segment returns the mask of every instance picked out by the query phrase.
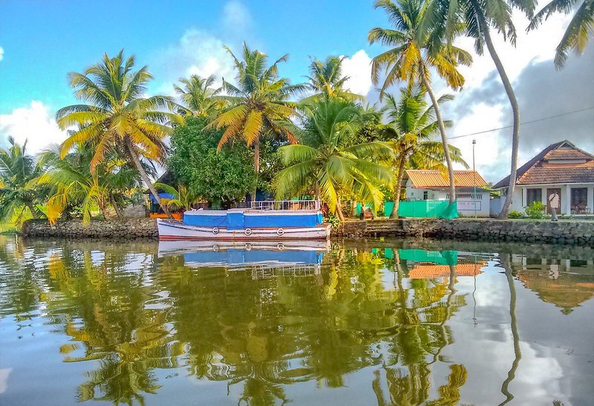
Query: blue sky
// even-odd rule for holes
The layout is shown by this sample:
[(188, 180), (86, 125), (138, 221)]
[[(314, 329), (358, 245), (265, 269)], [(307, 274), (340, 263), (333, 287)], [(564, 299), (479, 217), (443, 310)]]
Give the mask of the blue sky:
[(67, 86), (66, 73), (70, 71), (80, 71), (98, 60), (104, 52), (113, 54), (124, 48), (126, 53), (136, 55), (138, 65), (148, 64), (155, 77), (152, 89), (171, 76), (160, 55), (179, 44), (180, 39), (190, 30), (199, 30), (234, 48), (245, 38), (249, 45), (261, 49), (273, 58), (289, 52), (291, 60), (282, 67), (282, 73), (298, 82), (306, 72), (309, 56), (323, 57), (330, 54), (350, 55), (367, 48), (366, 34), (370, 27), (384, 22), (382, 14), (374, 10), (370, 1), (322, 2), (316, 1), (283, 2), (262, 0), (247, 3), (215, 1), (170, 1), (166, 2), (136, 1), (56, 1), (4, 0), (0, 4), (0, 45), (4, 50), (0, 71), (1, 89), (0, 114), (6, 114), (32, 100), (39, 100), (54, 110), (72, 101), (72, 90)]
[[(155, 78), (148, 90), (150, 94), (173, 94), (172, 83), (193, 73), (233, 79), (232, 60), (222, 48), (226, 44), (238, 53), (243, 42), (266, 53), (273, 59), (289, 53), (289, 62), (280, 66), (280, 73), (296, 83), (304, 80), (310, 56), (321, 58), (331, 55), (346, 55), (344, 71), (351, 78), (346, 84), (352, 91), (366, 96), (371, 103), (379, 99), (370, 79), (370, 59), (384, 50), (380, 45), (369, 46), (366, 38), (369, 30), (376, 26), (389, 26), (381, 10), (374, 10), (372, 0), (327, 0), (271, 1), (267, 0), (175, 1), (0, 0), (0, 146), (5, 145), (10, 134), (21, 144), (27, 138), (30, 151), (39, 152), (51, 143), (59, 143), (67, 136), (55, 123), (54, 116), (57, 109), (76, 102), (65, 77), (69, 71), (81, 72), (90, 65), (97, 62), (106, 51), (110, 56), (124, 48), (127, 55), (135, 54), (138, 66), (147, 65)], [(570, 16), (556, 15), (535, 32), (525, 35), (526, 19), (519, 14), (513, 16), (519, 33), (517, 48), (512, 47), (495, 33), (495, 44), (518, 94), (523, 120), (532, 120), (594, 106), (594, 91), (583, 83), (594, 83), (594, 46), (590, 45), (586, 54), (579, 58), (572, 55), (564, 71), (555, 71), (552, 62), (555, 47), (569, 21)], [(511, 124), (509, 106), (489, 55), (475, 56), (473, 66), (460, 69), (467, 81), (463, 90), (445, 108), (444, 115), (455, 123), (448, 133), (452, 137), (504, 126)], [(588, 151), (594, 151), (594, 109), (585, 112), (522, 127), (520, 158), (521, 163), (552, 142), (567, 138)], [(488, 181), (497, 181), (509, 171), (510, 130), (500, 130), (477, 136), (477, 168)], [(452, 143), (462, 149), (463, 155), (470, 163), (472, 137), (453, 138)], [(440, 80), (435, 79), (434, 88), (439, 95), (449, 91)], [(466, 38), (458, 40), (458, 45), (472, 51), (472, 41)]]

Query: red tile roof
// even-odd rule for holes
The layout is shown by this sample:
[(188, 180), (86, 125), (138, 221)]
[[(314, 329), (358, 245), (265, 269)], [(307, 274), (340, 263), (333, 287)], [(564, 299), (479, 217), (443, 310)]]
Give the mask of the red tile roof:
[[(430, 279), (440, 277), (445, 277), (450, 276), (450, 267), (447, 265), (434, 265), (421, 264), (413, 266), (415, 267), (410, 270), (408, 276), (412, 279)], [(480, 261), (476, 264), (458, 264), (454, 266), (456, 276), (475, 276), (482, 273), (481, 269), (487, 264), (484, 262)]]
[(517, 184), (522, 185), (545, 184), (570, 183), (594, 183), (594, 159), (587, 162), (579, 164), (553, 164), (542, 161), (528, 170), (518, 179)]
[[(525, 164), (518, 169), (517, 176), (517, 185), (545, 184), (586, 183), (594, 183), (594, 155), (588, 153), (576, 147), (570, 142), (566, 140), (552, 144), (547, 147)], [(496, 183), (493, 188), (504, 188), (508, 186), (509, 182), (509, 176)], [(586, 163), (559, 163), (564, 160), (586, 160)]]
[(563, 148), (561, 149), (557, 149), (549, 151), (544, 157), (544, 160), (584, 160), (582, 159), (589, 160), (594, 159), (594, 156), (583, 151), (579, 149), (569, 149)]
[[(437, 170), (407, 170), (406, 174), (415, 188), (445, 188), (449, 187), (449, 178), (447, 174), (443, 174)], [(468, 170), (454, 170), (454, 178), (456, 187), (473, 187), (471, 186), (483, 187), (488, 185), (486, 181), (476, 171)]]

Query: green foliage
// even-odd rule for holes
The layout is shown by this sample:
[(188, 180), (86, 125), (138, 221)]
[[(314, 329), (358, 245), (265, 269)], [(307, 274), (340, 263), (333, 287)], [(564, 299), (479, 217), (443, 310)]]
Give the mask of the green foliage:
[(339, 99), (345, 101), (356, 101), (364, 98), (345, 89), (343, 87), (350, 77), (343, 74), (342, 65), (345, 57), (329, 56), (323, 61), (316, 59), (312, 59), (309, 68), (310, 75), (307, 77), (310, 82), (304, 86), (308, 89), (316, 93), (301, 101), (306, 102), (319, 101), (325, 99)]
[(136, 71), (134, 70), (135, 60), (134, 55), (125, 59), (122, 51), (112, 58), (105, 54), (102, 61), (88, 68), (82, 73), (70, 72), (69, 77), (71, 87), (75, 89), (75, 97), (89, 104), (70, 105), (59, 110), (56, 114), (57, 122), (61, 129), (75, 128), (61, 146), (61, 157), (65, 156), (76, 146), (86, 145), (91, 147), (94, 153), (90, 163), (90, 172), (95, 173), (97, 166), (104, 162), (110, 156), (110, 152), (117, 151), (124, 160), (133, 163), (159, 204), (160, 200), (141, 162), (142, 158), (161, 163), (164, 162), (167, 149), (164, 138), (172, 132), (172, 125), (179, 125), (183, 123), (183, 117), (170, 111), (180, 107), (170, 97), (164, 96), (144, 97), (148, 82), (153, 78), (145, 66)]
[(534, 16), (528, 29), (531, 30), (537, 27), (545, 20), (556, 13), (561, 12), (567, 14), (573, 12), (575, 13), (556, 49), (556, 53), (554, 61), (557, 68), (562, 68), (567, 60), (568, 54), (572, 49), (577, 54), (583, 54), (593, 32), (594, 26), (594, 5), (591, 0), (583, 0), (578, 8), (575, 4), (579, 2), (575, 0), (555, 0), (550, 2)]
[(341, 222), (340, 218), (336, 215), (335, 214), (331, 214), (327, 217), (327, 221), (330, 225), (331, 223), (332, 228), (336, 229), (340, 224)]
[(35, 163), (33, 156), (27, 154), (26, 146), (27, 142), (22, 145), (17, 144), (13, 138), (9, 137), (8, 139), (10, 147), (6, 149), (0, 149), (0, 221), (11, 223), (19, 225), (25, 220), (32, 217), (37, 218), (40, 212), (36, 208), (37, 204), (41, 203), (45, 194), (45, 190), (30, 184), (30, 181), (41, 173), (41, 167)]
[(305, 128), (300, 134), (301, 144), (284, 146), (280, 150), (282, 161), (287, 167), (278, 174), (273, 183), (279, 199), (315, 192), (327, 203), (331, 213), (337, 212), (342, 217), (341, 200), (346, 196), (355, 198), (364, 202), (373, 202), (376, 207), (380, 205), (384, 197), (380, 188), (382, 184), (391, 185), (393, 178), (392, 171), (380, 163), (393, 155), (388, 144), (379, 141), (350, 145), (353, 137), (360, 125), (360, 112), (357, 106), (352, 103), (333, 99), (323, 101), (304, 106)]
[(167, 207), (176, 210), (181, 209), (185, 211), (192, 209), (192, 206), (200, 200), (199, 196), (190, 193), (186, 187), (182, 185), (178, 185), (177, 189), (172, 186), (166, 184), (155, 182), (155, 188), (166, 193), (170, 194), (173, 198), (168, 200), (166, 203)]
[[(59, 147), (55, 146), (46, 150), (39, 155), (39, 162), (44, 168), (43, 174), (32, 180), (31, 184), (45, 187), (49, 189), (46, 214), (50, 222), (54, 222), (65, 213), (67, 216), (82, 217), (84, 224), (88, 224), (91, 220), (93, 212), (97, 210), (106, 211), (107, 207), (111, 205), (119, 216), (119, 210), (132, 201), (128, 196), (132, 194), (134, 189), (143, 186), (139, 173), (133, 165), (120, 158), (117, 152), (109, 151), (100, 163), (92, 171), (91, 164), (95, 151), (87, 145), (76, 145), (71, 152), (61, 158)], [(154, 174), (153, 166), (141, 161), (144, 172)]]
[(530, 205), (525, 208), (525, 211), (528, 216), (532, 219), (540, 219), (544, 218), (544, 211), (545, 207), (543, 203), (540, 201), (533, 201)]
[(192, 195), (201, 197), (215, 204), (226, 204), (243, 200), (246, 196), (255, 186), (256, 178), (251, 161), (253, 159), (250, 151), (245, 148), (245, 144), (239, 142), (225, 147), (217, 154), (217, 146), (223, 131), (206, 127), (208, 123), (207, 118), (188, 118), (186, 125), (180, 126), (175, 129), (171, 137), (172, 152), (169, 161), (169, 168), (179, 182), (187, 186), (188, 192)]
[(216, 77), (212, 75), (204, 79), (198, 75), (192, 75), (189, 79), (183, 78), (179, 80), (182, 87), (174, 84), (174, 88), (185, 106), (180, 109), (180, 114), (187, 116), (208, 117), (214, 114), (225, 106), (225, 100), (217, 95), (221, 89), (211, 89)]
[(523, 214), (519, 212), (514, 210), (515, 211), (510, 211), (509, 215), (508, 213), (508, 218), (513, 219), (518, 219), (523, 217)]

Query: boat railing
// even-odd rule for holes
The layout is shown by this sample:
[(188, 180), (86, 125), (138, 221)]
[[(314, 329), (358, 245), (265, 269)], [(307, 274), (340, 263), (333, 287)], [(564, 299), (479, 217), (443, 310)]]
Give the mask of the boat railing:
[[(256, 201), (246, 202), (242, 205), (243, 207), (258, 210), (309, 210), (315, 211), (320, 210), (321, 206), (320, 201), (316, 200), (284, 200), (280, 201), (276, 200), (272, 201)], [(242, 208), (239, 205), (238, 208)]]

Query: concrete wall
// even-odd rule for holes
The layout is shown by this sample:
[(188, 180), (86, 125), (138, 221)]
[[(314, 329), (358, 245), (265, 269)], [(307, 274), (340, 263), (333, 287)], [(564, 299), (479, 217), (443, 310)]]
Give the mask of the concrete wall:
[(142, 218), (142, 219), (95, 220), (85, 227), (80, 220), (74, 220), (57, 222), (54, 226), (50, 225), (47, 220), (29, 220), (24, 223), (21, 233), (27, 237), (47, 237), (70, 238), (91, 238), (114, 239), (153, 238), (158, 238), (157, 224), (155, 219)]
[[(449, 191), (444, 190), (419, 189), (412, 187), (410, 180), (407, 182), (406, 193), (407, 200), (449, 200)], [(457, 191), (458, 196), (458, 212), (467, 217), (474, 216), (474, 200), (472, 197), (472, 192), (463, 192)], [(477, 192), (477, 217), (490, 217), (490, 194), (491, 193), (479, 190)], [(424, 199), (424, 192), (427, 192), (427, 199)]]
[(346, 222), (338, 229), (333, 231), (334, 235), (345, 237), (376, 237), (385, 236), (408, 237), (426, 237), (442, 239), (474, 240), (487, 241), (519, 241), (594, 246), (594, 221), (566, 221), (552, 222), (547, 220), (539, 221), (522, 220), (466, 219), (447, 220), (441, 219), (396, 219), (398, 220), (358, 221)]

